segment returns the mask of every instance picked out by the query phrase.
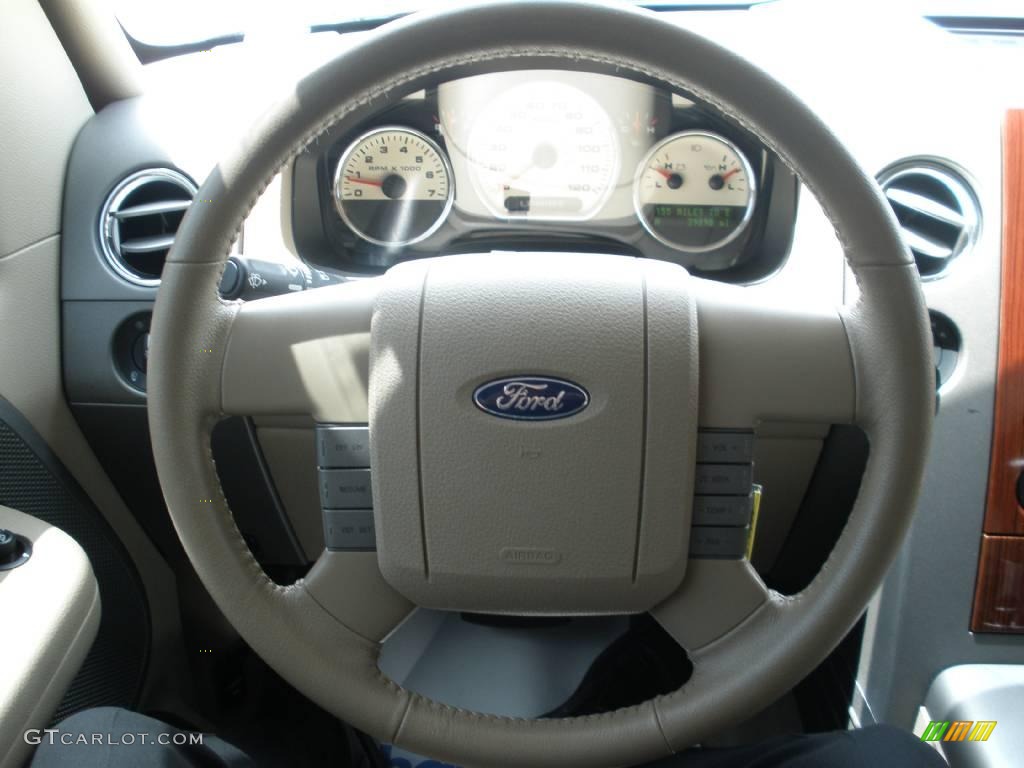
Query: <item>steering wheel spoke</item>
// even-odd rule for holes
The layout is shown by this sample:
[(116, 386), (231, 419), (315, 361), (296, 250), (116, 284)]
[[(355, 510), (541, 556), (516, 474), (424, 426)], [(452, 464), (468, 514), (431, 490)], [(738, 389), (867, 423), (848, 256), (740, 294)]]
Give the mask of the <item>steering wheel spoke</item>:
[(838, 309), (796, 307), (751, 300), (749, 291), (705, 280), (694, 280), (700, 339), (700, 433), (698, 445), (693, 527), (686, 575), (679, 589), (650, 612), (690, 654), (712, 645), (757, 612), (783, 609), (785, 601), (766, 587), (743, 553), (746, 547), (753, 494), (749, 495), (754, 432), (761, 422), (816, 424), (852, 423), (855, 419), (855, 382), (849, 337)]
[(225, 413), (239, 415), (312, 415), (317, 421), (337, 423), (366, 423), (367, 416), (368, 361), (371, 317), (378, 284), (373, 280), (362, 280), (319, 288), (313, 291), (276, 296), (243, 303), (234, 319), (224, 354), (222, 384), (222, 408)]
[(310, 597), (339, 622), (352, 631), (371, 641), (380, 642), (412, 612), (415, 606), (395, 591), (381, 576), (375, 552), (350, 552), (324, 551), (304, 580), (303, 585)]
[(687, 573), (679, 590), (649, 612), (661, 625), (687, 652), (694, 653), (711, 644), (738, 626), (753, 613), (769, 603), (771, 593), (747, 560), (739, 559), (690, 559), (687, 568)]
[(814, 309), (755, 301), (744, 289), (703, 280), (694, 280), (694, 293), (697, 299), (700, 342), (700, 390), (699, 419), (701, 427), (749, 429), (764, 421), (830, 424), (853, 422), (855, 414), (855, 386), (850, 344), (839, 310), (828, 306)]
[[(226, 344), (223, 366), (222, 406), (225, 413), (241, 415), (308, 415), (323, 423), (366, 423), (370, 325), (378, 281), (364, 280), (319, 288), (314, 291), (270, 297), (241, 303)], [(310, 598), (347, 629), (374, 643), (383, 640), (415, 607), (382, 579), (375, 551), (340, 551), (327, 546), (301, 584)], [(336, 510), (342, 514), (372, 512), (368, 510)]]

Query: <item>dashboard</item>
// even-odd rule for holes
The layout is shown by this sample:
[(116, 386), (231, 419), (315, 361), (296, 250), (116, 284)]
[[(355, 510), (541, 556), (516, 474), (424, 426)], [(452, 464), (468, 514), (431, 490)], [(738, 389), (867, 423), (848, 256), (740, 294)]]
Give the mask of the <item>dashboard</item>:
[[(396, 103), (378, 103), (318, 139), (275, 179), (248, 219), (237, 251), (249, 259), (277, 260), (288, 271), (307, 264), (347, 275), (376, 275), (398, 261), (449, 253), (512, 249), (602, 251), (673, 261), (704, 277), (741, 284), (752, 302), (851, 304), (858, 294), (830, 222), (811, 194), (799, 194), (790, 171), (755, 139), (710, 106), (655, 82), (628, 82), (603, 74), (525, 72), (440, 83)], [(857, 5), (785, 1), (746, 9), (666, 12), (663, 17), (728, 44), (787, 85), (815, 110), (871, 174), (909, 163), (960, 169), (976, 192), (985, 223), (972, 247), (951, 268), (921, 284), (930, 308), (949, 320), (962, 347), (959, 361), (941, 390), (933, 457), (913, 534), (880, 607), (877, 632), (863, 641), (872, 661), (860, 682), (878, 717), (911, 725), (928, 685), (943, 666), (968, 661), (1019, 661), (1020, 644), (967, 632), (978, 561), (978, 530), (986, 498), (999, 332), (1002, 161), (1001, 127), (1007, 105), (1022, 103), (1020, 72), (1024, 48), (992, 35), (977, 39), (939, 29), (900, 6), (879, 17)], [(152, 517), (153, 540), (174, 543), (151, 462), (145, 410), (144, 337), (160, 271), (137, 255), (149, 283), (126, 279), (105, 257), (99, 223), (112, 192), (142, 170), (176, 170), (198, 185), (272, 100), (290, 95), (305, 72), (360, 41), (361, 33), (304, 35), (266, 48), (256, 41), (149, 64), (146, 95), (108, 106), (84, 122), (67, 163), (59, 267), (60, 322), (64, 391), (86, 436), (130, 507)], [(740, 233), (704, 252), (671, 247), (650, 233), (637, 211), (633, 190), (641, 162), (658, 143), (691, 130), (729, 141), (749, 164), (753, 205), (746, 225), (723, 227)], [(267, 520), (290, 520), (304, 552), (320, 551), (322, 532), (316, 478), (292, 471), (291, 457), (308, 470), (316, 461), (308, 425), (270, 420), (233, 426), (213, 447), (220, 466), (235, 477), (236, 508), (253, 514), (239, 523), (261, 561), (276, 566), (309, 560), (282, 552), (288, 537), (261, 531)], [(339, 212), (335, 184), (342, 156), (362, 135), (392, 126), (430, 139), (448, 176), (451, 204), (435, 228), (431, 208), (420, 209), (431, 226), (383, 246), (357, 234)], [(770, 490), (762, 504), (756, 567), (768, 569), (782, 550), (819, 457), (823, 436), (801, 425), (766, 425), (758, 434), (757, 476)], [(173, 206), (196, 194), (153, 183), (145, 187)], [(157, 234), (169, 237), (181, 214), (162, 223), (149, 216)], [(917, 621), (906, 623), (906, 604), (923, 602)], [(280, 497), (253, 492), (274, 478)], [(586, 144), (601, 144), (601, 157), (589, 163)], [(820, 522), (831, 499), (808, 516)], [(896, 60), (875, 51), (901, 50)], [(569, 173), (570, 163), (595, 165)]]
[(592, 72), (531, 70), (482, 74), (446, 82), (414, 94), (351, 125), (338, 127), (295, 161), (292, 210), (295, 240), (300, 255), (314, 265), (359, 274), (376, 274), (402, 260), (451, 253), (501, 249), (611, 252), (668, 260), (727, 281), (748, 282), (764, 279), (784, 262), (792, 240), (798, 189), (794, 176), (756, 138), (691, 97), (648, 83)]

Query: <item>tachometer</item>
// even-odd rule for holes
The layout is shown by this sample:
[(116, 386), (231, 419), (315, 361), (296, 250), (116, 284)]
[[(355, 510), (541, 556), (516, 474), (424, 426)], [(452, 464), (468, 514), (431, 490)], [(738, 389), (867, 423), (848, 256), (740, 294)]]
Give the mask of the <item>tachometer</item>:
[(724, 246), (742, 233), (750, 221), (755, 205), (755, 178), (749, 161), (732, 142), (715, 134), (698, 131), (687, 131), (667, 137), (654, 146), (638, 168), (634, 186), (634, 206), (643, 225), (656, 239), (669, 246), (686, 252), (705, 252)]
[(579, 88), (554, 80), (525, 82), (502, 91), (486, 105), (474, 122), (469, 135), (467, 150), (471, 176), (478, 195), (492, 215), (496, 217), (561, 220), (581, 220), (591, 218), (608, 198), (618, 180), (619, 158), (616, 129), (607, 111), (591, 96)]
[(452, 174), (448, 160), (435, 141), (418, 131), (403, 127), (382, 127), (365, 134), (353, 142), (342, 155), (335, 174), (334, 187), (335, 205), (341, 217), (356, 235), (371, 243), (387, 246), (403, 246), (423, 240), (439, 228), (449, 213), (452, 203)]

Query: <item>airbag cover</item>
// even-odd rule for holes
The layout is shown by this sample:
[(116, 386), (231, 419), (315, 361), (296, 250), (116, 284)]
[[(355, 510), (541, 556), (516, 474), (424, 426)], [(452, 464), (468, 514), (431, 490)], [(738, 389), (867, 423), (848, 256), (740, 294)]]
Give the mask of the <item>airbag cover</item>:
[(603, 255), (494, 253), (441, 258), (398, 266), (386, 276), (372, 322), (370, 433), (379, 563), (384, 576), (399, 592), (420, 605), (442, 609), (530, 614), (620, 613), (646, 610), (675, 590), (685, 573), (696, 431), (697, 319), (684, 269), (667, 264)]

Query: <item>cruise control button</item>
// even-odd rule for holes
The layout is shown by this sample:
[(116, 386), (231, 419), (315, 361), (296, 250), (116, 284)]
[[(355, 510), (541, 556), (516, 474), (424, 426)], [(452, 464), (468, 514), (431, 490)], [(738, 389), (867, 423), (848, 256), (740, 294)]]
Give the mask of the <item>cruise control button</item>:
[(318, 426), (317, 431), (317, 456), (318, 466), (322, 468), (370, 468), (369, 437), (368, 426)]
[(326, 549), (333, 551), (371, 551), (376, 549), (373, 509), (343, 510), (334, 510), (324, 509), (323, 514), (324, 536)]
[(754, 435), (750, 432), (734, 432), (700, 431), (697, 437), (697, 461), (715, 463), (750, 463), (753, 457)]
[(323, 509), (372, 509), (371, 473), (369, 469), (331, 469), (319, 471), (321, 501)]
[(753, 505), (753, 495), (745, 496), (696, 496), (694, 500), (692, 520), (694, 525), (709, 526), (746, 526), (750, 524)]
[(748, 464), (697, 464), (696, 468), (695, 481), (695, 495), (747, 495), (751, 493), (752, 473), (752, 466)]
[(704, 527), (698, 526), (691, 529), (689, 552), (691, 557), (706, 559), (742, 559), (746, 551), (748, 528), (744, 527)]

